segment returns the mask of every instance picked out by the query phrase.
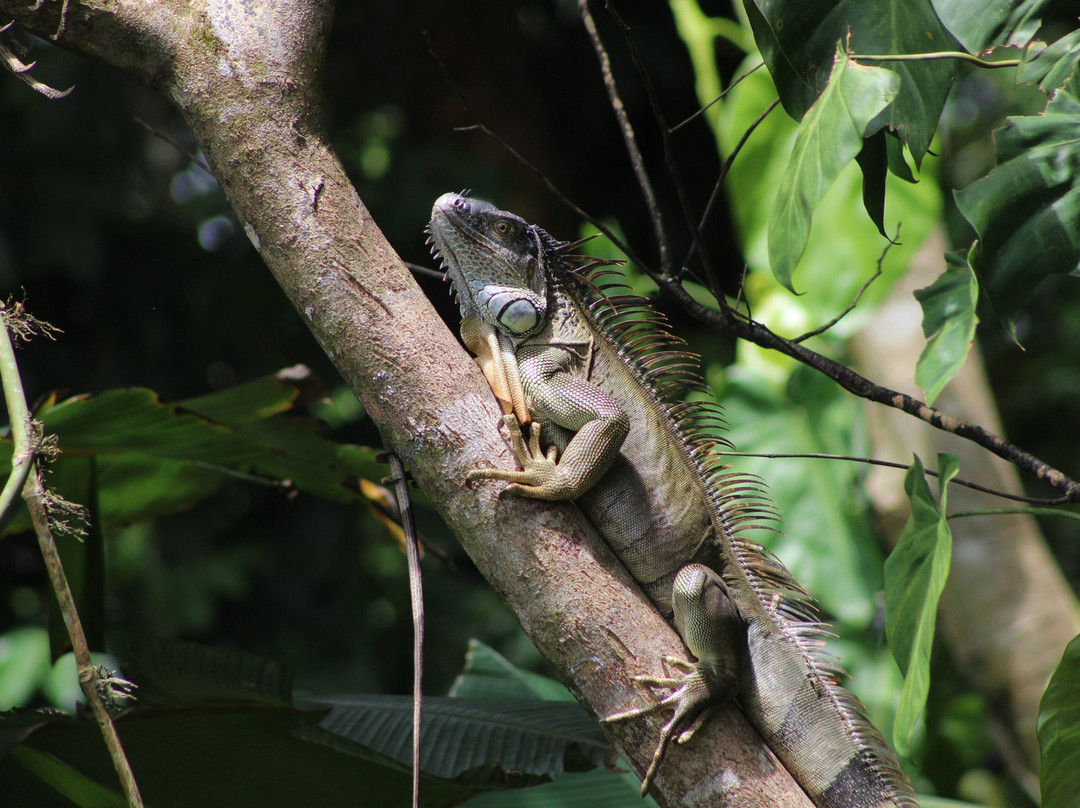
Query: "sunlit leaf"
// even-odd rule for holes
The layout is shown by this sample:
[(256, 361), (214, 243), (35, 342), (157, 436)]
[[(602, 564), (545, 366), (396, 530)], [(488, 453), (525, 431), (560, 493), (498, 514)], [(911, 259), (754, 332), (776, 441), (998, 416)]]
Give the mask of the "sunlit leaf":
[(1042, 699), (1037, 730), (1040, 748), (1040, 791), (1044, 808), (1068, 808), (1076, 803), (1076, 795), (1080, 793), (1080, 636), (1070, 642), (1059, 665), (1052, 676)]
[(948, 257), (949, 265), (941, 276), (930, 285), (913, 293), (923, 309), (923, 331), (928, 341), (918, 361), (916, 369), (916, 381), (926, 394), (926, 400), (929, 405), (964, 364), (973, 341), (978, 318), (975, 311), (978, 298), (978, 284), (966, 257), (953, 255)]
[[(860, 289), (872, 275), (887, 243), (869, 218), (857, 214), (865, 186), (857, 165), (848, 165), (815, 209), (809, 241), (797, 271), (799, 288), (810, 293), (796, 297), (779, 285), (769, 269), (767, 227), (778, 187), (786, 171), (798, 125), (778, 110), (769, 115), (745, 143), (725, 182), (740, 245), (751, 269), (744, 292), (757, 317), (785, 336), (794, 336), (829, 321), (849, 306)], [(919, 184), (906, 183), (890, 172), (886, 178), (886, 231), (895, 238), (897, 223), (902, 222), (901, 244), (890, 248), (882, 263), (883, 274), (864, 291), (859, 306), (829, 332), (841, 339), (861, 329), (872, 316), (875, 305), (887, 296), (931, 231), (938, 225), (942, 204), (941, 192), (931, 172), (925, 172)], [(769, 72), (760, 69), (733, 88), (725, 98), (718, 118), (722, 151), (731, 150), (750, 124), (777, 96)], [(891, 143), (899, 144), (895, 137), (885, 136), (887, 153)], [(740, 66), (738, 73), (752, 66), (756, 57)], [(763, 360), (776, 363), (787, 359), (774, 356)]]
[[(824, 89), (838, 41), (855, 54), (902, 54), (957, 50), (960, 46), (939, 20), (930, 0), (743, 0), (759, 48), (777, 84), (784, 107), (794, 117), (800, 120)], [(918, 167), (930, 144), (955, 73), (955, 64), (940, 60), (883, 63), (901, 77), (902, 88), (894, 103), (870, 126), (867, 136), (886, 126), (896, 131), (910, 150)]]
[(865, 67), (846, 59), (842, 49), (838, 47), (830, 80), (824, 91), (802, 120), (787, 170), (781, 182), (769, 224), (769, 259), (774, 274), (779, 282), (793, 292), (792, 273), (806, 247), (814, 208), (845, 166), (853, 160), (861, 149), (867, 124), (893, 99), (899, 89), (900, 79), (896, 74), (883, 68)]
[(911, 501), (911, 513), (897, 545), (885, 562), (886, 631), (890, 647), (904, 676), (904, 684), (894, 726), (893, 741), (898, 754), (908, 755), (918, 720), (924, 709), (929, 688), (930, 664), (938, 602), (947, 578), (951, 561), (952, 535), (945, 518), (947, 483), (959, 472), (959, 460), (953, 455), (938, 453), (938, 497), (936, 502), (926, 481), (923, 465), (917, 456), (905, 477), (905, 489)]
[(1040, 25), (1042, 12), (1052, 4), (1054, 0), (934, 0), (934, 6), (943, 23), (969, 52), (976, 53), (995, 45), (1023, 45), (1035, 34)]

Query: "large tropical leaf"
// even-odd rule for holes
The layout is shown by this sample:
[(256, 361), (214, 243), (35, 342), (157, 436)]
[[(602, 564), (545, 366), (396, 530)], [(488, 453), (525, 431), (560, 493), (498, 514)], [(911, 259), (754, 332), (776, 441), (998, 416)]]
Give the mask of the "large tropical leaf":
[[(138, 705), (117, 718), (117, 727), (148, 806), (244, 806), (267, 805), (375, 806), (406, 804), (410, 786), (408, 770), (412, 709), (408, 696), (343, 696), (292, 698), (290, 668), (260, 657), (187, 643), (143, 639), (132, 646), (131, 677), (140, 684)], [(529, 700), (428, 698), (425, 703), (422, 806), (455, 805), (471, 793), (543, 783), (568, 770), (593, 768), (607, 750), (601, 733), (578, 704)], [(11, 805), (123, 806), (111, 765), (92, 722), (56, 713), (20, 711), (0, 714), (0, 782)]]
[[(903, 54), (958, 50), (960, 45), (938, 19), (931, 0), (743, 0), (759, 49), (775, 80), (784, 108), (795, 118), (800, 120), (824, 89), (838, 42), (854, 54)], [(901, 93), (866, 132), (867, 137), (886, 126), (898, 133), (919, 166), (930, 144), (954, 76), (955, 66), (946, 60), (891, 62), (887, 66), (901, 76)]]
[[(375, 462), (376, 450), (326, 441), (319, 436), (317, 423), (289, 416), (300, 394), (300, 386), (279, 376), (269, 376), (221, 392), (165, 404), (153, 391), (143, 388), (128, 388), (50, 402), (37, 413), (47, 435), (56, 435), (63, 454), (50, 467), (49, 486), (75, 501), (83, 502), (90, 474), (96, 474), (97, 514), (103, 528), (143, 520), (189, 507), (220, 487), (227, 480), (240, 478), (271, 484), (287, 481), (299, 489), (338, 502), (367, 502), (359, 487), (359, 479), (377, 479), (385, 469)], [(3, 465), (10, 469), (11, 443), (7, 439), (0, 444)], [(6, 527), (8, 532), (29, 527), (25, 513)]]
[(779, 282), (793, 292), (792, 274), (806, 247), (814, 209), (841, 172), (860, 152), (869, 122), (896, 97), (900, 83), (899, 75), (883, 68), (862, 66), (847, 59), (841, 47), (837, 47), (831, 74), (826, 87), (802, 120), (792, 151), (790, 162), (781, 182), (769, 223), (769, 259), (774, 274)]
[[(578, 704), (570, 702), (546, 702), (533, 699), (474, 699), (427, 697), (423, 703), (423, 727), (421, 737), (421, 771), (426, 775), (463, 782), (494, 782), (508, 779), (518, 786), (550, 781), (560, 776), (568, 766), (574, 771), (592, 768), (602, 761), (607, 745), (602, 732)], [(331, 708), (306, 738), (347, 751), (374, 751), (405, 768), (411, 765), (412, 741), (412, 702), (409, 696), (360, 695), (306, 698), (300, 703), (311, 709)]]
[(480, 698), (539, 699), (545, 701), (574, 701), (573, 695), (559, 682), (551, 678), (517, 668), (504, 657), (489, 646), (474, 639), (469, 642), (465, 666), (452, 685), (450, 695), (457, 698)]
[(1008, 329), (1014, 330), (1016, 318), (1043, 280), (1053, 275), (1080, 272), (1080, 95), (1080, 72), (1075, 67), (1066, 86), (1057, 90), (1041, 115), (1010, 117), (995, 135), (999, 164), (990, 174), (955, 193), (957, 205), (979, 235), (978, 250), (973, 264), (996, 311)]

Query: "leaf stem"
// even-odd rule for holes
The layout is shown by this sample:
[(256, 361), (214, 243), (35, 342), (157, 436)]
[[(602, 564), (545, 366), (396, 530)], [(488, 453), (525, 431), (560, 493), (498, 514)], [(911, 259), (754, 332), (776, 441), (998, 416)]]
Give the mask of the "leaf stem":
[(944, 51), (938, 52), (907, 54), (848, 54), (848, 58), (852, 60), (875, 61), (925, 61), (949, 59), (968, 62), (987, 69), (993, 69), (1019, 66), (1022, 61), (1017, 59), (999, 60), (986, 60), (962, 51)]
[(1019, 514), (1031, 516), (1056, 516), (1080, 520), (1080, 513), (1064, 509), (1050, 508), (1001, 508), (997, 509), (982, 509), (959, 511), (948, 514), (946, 518), (950, 519), (974, 516)]

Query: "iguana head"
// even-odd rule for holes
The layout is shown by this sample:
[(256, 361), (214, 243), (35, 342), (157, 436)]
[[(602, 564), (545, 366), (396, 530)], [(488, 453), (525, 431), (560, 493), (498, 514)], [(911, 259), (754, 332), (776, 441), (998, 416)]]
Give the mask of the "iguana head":
[(547, 286), (544, 271), (545, 244), (551, 238), (543, 231), (511, 213), (500, 210), (490, 203), (468, 197), (464, 194), (446, 193), (435, 201), (428, 230), (435, 255), (440, 258), (458, 297), (463, 316), (470, 313), (510, 336), (526, 337), (543, 327), (547, 306)]

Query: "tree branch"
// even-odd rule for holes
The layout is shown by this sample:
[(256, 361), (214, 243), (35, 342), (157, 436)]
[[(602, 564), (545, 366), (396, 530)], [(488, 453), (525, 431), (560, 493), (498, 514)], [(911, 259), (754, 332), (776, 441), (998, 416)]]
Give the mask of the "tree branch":
[(760, 323), (740, 315), (728, 306), (718, 312), (699, 304), (677, 281), (664, 280), (662, 289), (699, 320), (726, 330), (759, 346), (775, 350), (819, 371), (853, 394), (871, 401), (901, 410), (937, 428), (971, 441), (1004, 459), (1062, 492), (1066, 502), (1080, 502), (1080, 483), (1036, 457), (980, 426), (942, 412), (911, 396), (876, 384), (849, 368), (798, 343), (782, 338)]

